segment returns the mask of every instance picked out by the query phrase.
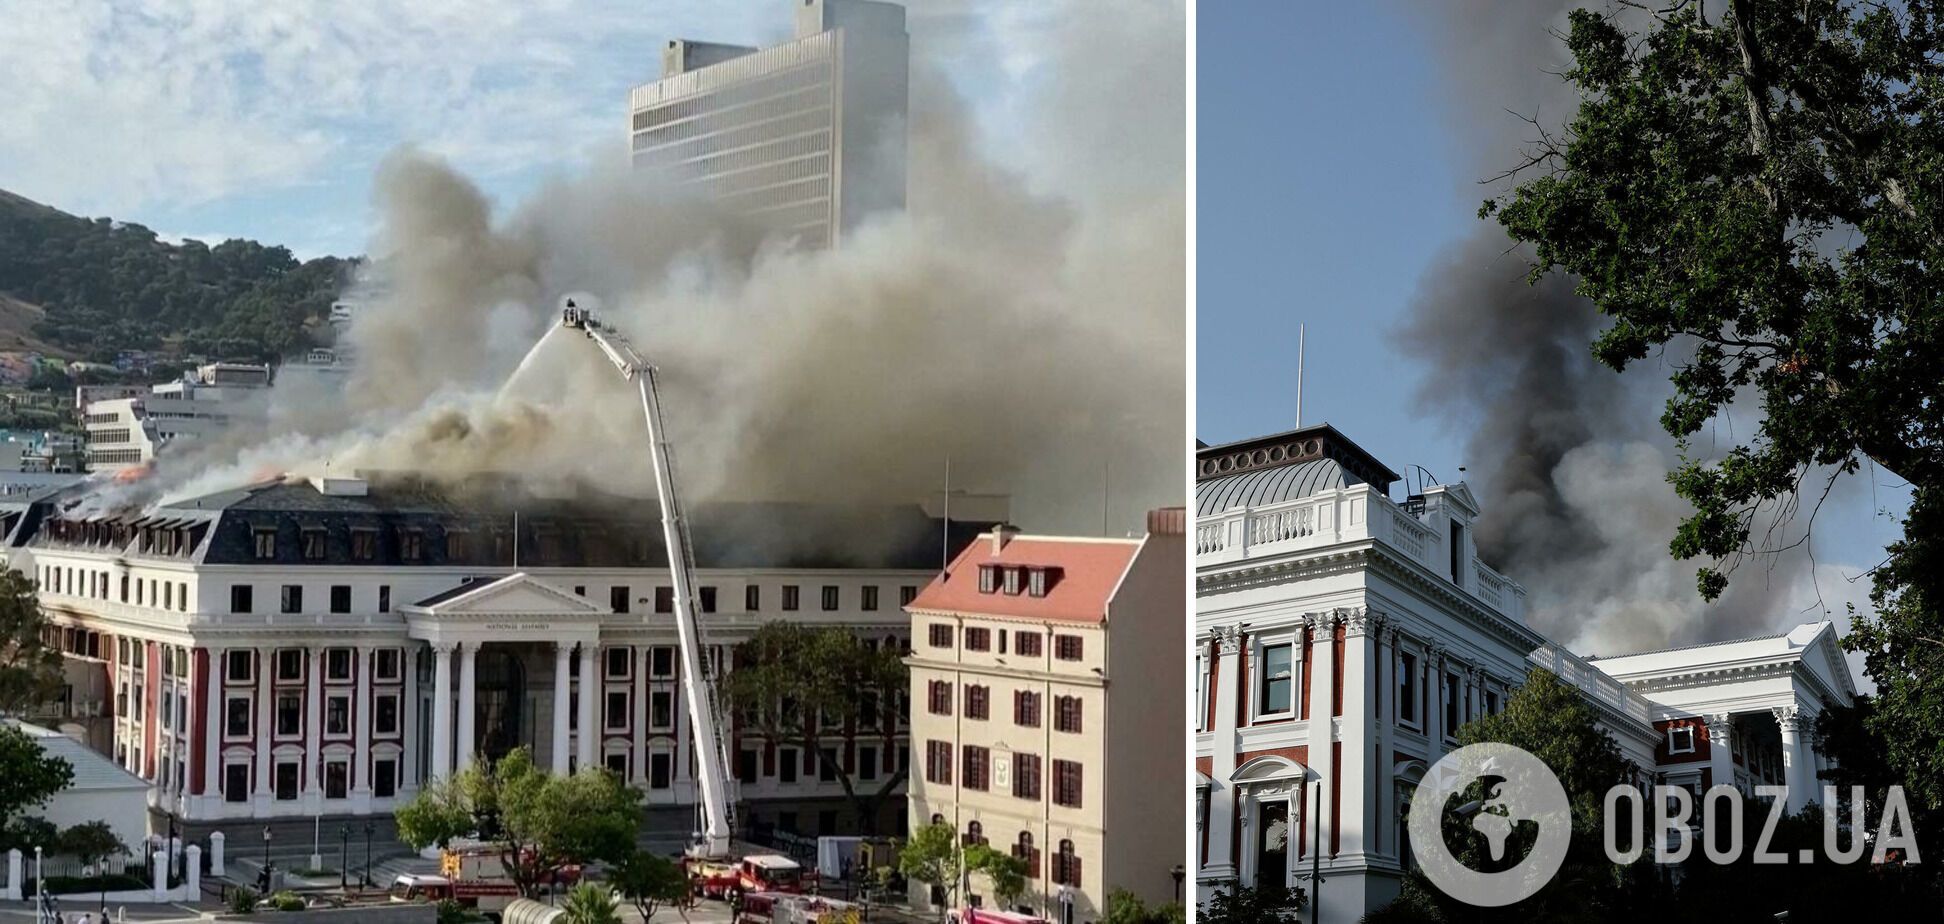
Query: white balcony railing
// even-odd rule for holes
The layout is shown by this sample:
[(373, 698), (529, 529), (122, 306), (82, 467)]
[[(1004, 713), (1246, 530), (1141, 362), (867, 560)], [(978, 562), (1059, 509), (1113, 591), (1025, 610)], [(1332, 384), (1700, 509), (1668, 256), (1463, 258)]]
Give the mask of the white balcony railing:
[[(1258, 557), (1300, 552), (1346, 542), (1377, 541), (1394, 553), (1440, 575), (1448, 575), (1450, 567), (1436, 533), (1395, 502), (1366, 485), (1355, 485), (1277, 504), (1237, 509), (1197, 520), (1195, 535), (1197, 566), (1213, 566)], [(1462, 585), (1488, 607), (1522, 622), (1524, 589), (1485, 564), (1477, 562)]]
[(1647, 700), (1620, 681), (1600, 670), (1589, 662), (1555, 644), (1547, 644), (1528, 656), (1529, 661), (1552, 672), (1587, 695), (1592, 701), (1606, 705), (1623, 715), (1651, 727), (1653, 723), (1652, 707)]

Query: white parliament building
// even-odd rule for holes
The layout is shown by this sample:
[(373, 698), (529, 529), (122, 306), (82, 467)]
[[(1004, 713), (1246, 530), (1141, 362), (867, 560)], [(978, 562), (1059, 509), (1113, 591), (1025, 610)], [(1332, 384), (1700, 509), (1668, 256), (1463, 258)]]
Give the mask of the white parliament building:
[[(1583, 690), (1644, 780), (1703, 791), (1717, 781), (1788, 786), (1791, 808), (1810, 801), (1820, 758), (1810, 739), (1815, 714), (1856, 696), (1833, 626), (1810, 623), (1776, 635), (1592, 660), (1570, 654), (1525, 623), (1525, 589), (1476, 558), (1472, 526), (1482, 512), (1465, 484), (1432, 485), (1399, 501), (1389, 495), (1398, 476), (1328, 424), (1198, 449), (1194, 548), (1197, 703), (1195, 709), (1196, 901), (1234, 883), (1309, 888), (1312, 862), (1321, 864), (1320, 920), (1348, 923), (1392, 900), (1412, 859), (1404, 831), (1411, 793), (1431, 762), (1456, 746), (1455, 730), (1472, 717), (1497, 711), (1531, 665), (1542, 665)], [(1319, 838), (1313, 792), (1323, 791)]]
[[(302, 820), (388, 816), (432, 779), (522, 745), (555, 772), (600, 764), (645, 789), (649, 806), (691, 807), (695, 800), (686, 703), (680, 693), (672, 592), (655, 503), (584, 491), (578, 497), (539, 497), (492, 479), (452, 488), (377, 476), (269, 482), (138, 511), (91, 510), (75, 488), (0, 502), (6, 565), (35, 579), (52, 641), (64, 654), (66, 690), (35, 717), (86, 742), (153, 786), (149, 804), (200, 833), (244, 820)], [(703, 642), (718, 660), (769, 619), (847, 627), (872, 645), (906, 646), (910, 627), (902, 608), (937, 571), (942, 535), (960, 549), (991, 522), (943, 524), (917, 506), (839, 509), (792, 504), (708, 504), (696, 506), (694, 537)], [(746, 822), (800, 834), (848, 833), (854, 822), (837, 777), (814, 756), (738, 733), (731, 755)], [(901, 718), (847, 728), (839, 760), (858, 780), (883, 780), (908, 766), (908, 733)], [(880, 829), (902, 824), (902, 800), (889, 800)]]

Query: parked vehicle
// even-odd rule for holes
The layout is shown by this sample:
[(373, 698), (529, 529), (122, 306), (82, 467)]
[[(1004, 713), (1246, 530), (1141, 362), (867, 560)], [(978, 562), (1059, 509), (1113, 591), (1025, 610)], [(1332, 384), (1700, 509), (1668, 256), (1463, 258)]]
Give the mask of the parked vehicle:
[(736, 914), (735, 924), (816, 924), (828, 916), (847, 916), (859, 907), (852, 903), (817, 896), (778, 892), (751, 892), (743, 895)]
[(699, 893), (706, 898), (728, 899), (735, 895), (762, 892), (801, 894), (817, 881), (814, 873), (808, 875), (796, 861), (778, 854), (756, 854), (728, 862), (702, 860), (691, 858), (687, 864), (687, 870)]

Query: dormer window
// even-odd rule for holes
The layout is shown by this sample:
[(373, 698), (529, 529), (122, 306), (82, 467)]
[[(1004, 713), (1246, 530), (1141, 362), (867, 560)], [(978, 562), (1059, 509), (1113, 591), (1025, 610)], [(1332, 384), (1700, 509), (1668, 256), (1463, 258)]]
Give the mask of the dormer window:
[(324, 559), (326, 555), (326, 531), (321, 528), (307, 528), (302, 531), (303, 555), (305, 559), (314, 561)]
[(983, 594), (990, 594), (996, 592), (998, 567), (990, 565), (981, 565), (979, 571), (979, 592)]
[(274, 559), (276, 555), (276, 532), (274, 528), (256, 528), (254, 532), (254, 546), (255, 558), (262, 560)]
[(400, 545), (400, 555), (402, 560), (415, 562), (421, 560), (423, 548), (423, 531), (416, 529), (402, 530), (399, 535)]
[(1027, 580), (1027, 591), (1030, 596), (1037, 597), (1045, 597), (1060, 575), (1060, 568), (1033, 568), (1028, 571)]
[(1020, 593), (1022, 588), (1022, 569), (1017, 567), (1009, 567), (1004, 569), (1003, 582), (1003, 591), (1009, 595), (1016, 595)]

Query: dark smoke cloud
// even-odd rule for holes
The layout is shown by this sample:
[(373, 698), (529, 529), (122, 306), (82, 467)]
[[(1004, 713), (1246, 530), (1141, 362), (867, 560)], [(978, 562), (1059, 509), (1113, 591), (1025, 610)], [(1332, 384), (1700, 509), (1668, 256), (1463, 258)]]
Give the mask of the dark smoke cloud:
[[(1482, 557), (1527, 587), (1533, 626), (1582, 653), (1609, 654), (1759, 634), (1804, 621), (1803, 604), (1816, 602), (1814, 571), (1801, 556), (1744, 568), (1720, 602), (1705, 605), (1694, 591), (1697, 562), (1675, 562), (1667, 551), (1677, 523), (1690, 510), (1665, 479), (1677, 459), (1670, 439), (1657, 427), (1658, 407), (1668, 392), (1665, 367), (1651, 358), (1618, 375), (1593, 360), (1589, 346), (1604, 321), (1566, 277), (1555, 275), (1528, 285), (1530, 258), (1493, 223), (1483, 221), (1447, 248), (1425, 275), (1397, 338), (1406, 354), (1424, 363), (1420, 408), (1466, 433), (1465, 465), (1486, 513), (1476, 535)], [(1515, 162), (1535, 132), (1521, 117), (1535, 117), (1554, 131), (1572, 116), (1578, 102), (1570, 86), (1557, 76), (1571, 63), (1561, 39), (1572, 4), (1551, 0), (1464, 0), (1412, 8), (1427, 17), (1443, 74), (1451, 132), (1472, 178), (1493, 177)], [(1477, 182), (1464, 191), (1483, 200), (1504, 186)]]

